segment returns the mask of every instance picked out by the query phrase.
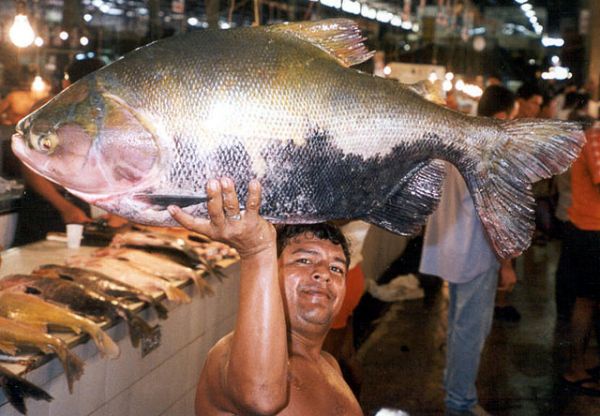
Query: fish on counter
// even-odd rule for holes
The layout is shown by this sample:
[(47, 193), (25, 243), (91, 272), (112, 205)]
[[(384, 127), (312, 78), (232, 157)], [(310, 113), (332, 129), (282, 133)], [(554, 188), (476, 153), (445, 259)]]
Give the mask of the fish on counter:
[(67, 260), (70, 265), (104, 273), (113, 279), (123, 282), (149, 294), (159, 292), (163, 292), (169, 300), (178, 303), (190, 303), (191, 299), (185, 292), (174, 284), (156, 275), (144, 272), (131, 266), (128, 261), (123, 261), (115, 258), (107, 257), (90, 257), (88, 258), (71, 258)]
[(83, 373), (83, 362), (74, 354), (69, 350), (65, 342), (59, 338), (46, 333), (41, 329), (39, 325), (30, 325), (23, 322), (18, 322), (0, 316), (0, 351), (14, 356), (18, 350), (33, 348), (46, 354), (55, 353), (63, 367), (67, 381), (69, 390), (72, 394), (73, 388), (73, 383), (80, 378)]
[(146, 231), (129, 231), (117, 234), (111, 242), (111, 246), (118, 248), (126, 246), (143, 248), (151, 252), (155, 250), (160, 253), (169, 254), (174, 253), (179, 258), (184, 257), (180, 263), (193, 266), (219, 278), (225, 277), (220, 267), (216, 262), (225, 258), (217, 255), (224, 246), (229, 254), (231, 249), (227, 246), (221, 243), (217, 243), (215, 253), (211, 253), (205, 248), (208, 243), (202, 242), (195, 242), (180, 235), (144, 230)]
[(54, 398), (41, 388), (32, 383), (20, 376), (12, 372), (6, 368), (0, 365), (0, 386), (8, 400), (20, 413), (26, 415), (27, 411), (25, 403), (25, 398), (32, 398), (36, 400), (44, 400), (50, 402)]
[(75, 282), (100, 293), (108, 297), (113, 297), (127, 301), (142, 302), (152, 307), (156, 312), (159, 319), (167, 319), (168, 315), (168, 310), (160, 301), (131, 285), (112, 278), (101, 272), (74, 267), (65, 266), (53, 264), (46, 264), (38, 267), (33, 273), (53, 277), (57, 276), (63, 279)]
[(12, 286), (9, 290), (13, 291), (17, 290), (38, 296), (45, 300), (64, 305), (74, 312), (106, 321), (118, 316), (122, 317), (128, 326), (131, 342), (134, 347), (138, 347), (142, 337), (149, 335), (154, 331), (148, 323), (138, 316), (117, 298), (109, 296), (77, 283), (59, 278), (57, 274), (52, 277), (47, 276), (31, 275), (29, 280), (23, 279), (23, 283)]
[(141, 250), (122, 248), (124, 249), (107, 248), (95, 251), (94, 256), (101, 257), (106, 256), (116, 258), (128, 262), (129, 265), (141, 271), (159, 276), (173, 283), (182, 283), (192, 279), (201, 294), (214, 294), (210, 286), (202, 276), (204, 270), (195, 270), (158, 255), (154, 255)]
[(495, 251), (503, 258), (516, 256), (529, 246), (534, 228), (534, 200), (530, 184), (566, 170), (579, 153), (585, 139), (579, 124), (554, 120), (524, 119), (505, 121), (464, 115), (426, 100), (411, 87), (349, 68), (372, 57), (356, 24), (345, 18), (319, 21), (290, 23), (261, 27), (195, 31), (150, 43), (80, 80), (18, 123), (11, 149), (28, 167), (92, 204), (139, 223), (170, 226), (177, 225), (166, 209), (174, 203), (190, 214), (208, 218), (205, 189), (208, 179), (228, 176), (235, 181), (241, 202), (246, 200), (248, 182), (254, 177), (262, 183), (261, 215), (274, 223), (312, 223), (338, 219), (361, 219), (398, 234), (411, 234), (420, 229), (439, 201), (444, 171), (439, 158), (456, 166), (464, 178)]
[(101, 354), (110, 358), (117, 358), (119, 355), (119, 348), (115, 342), (102, 330), (98, 324), (87, 318), (80, 316), (66, 308), (45, 301), (35, 296), (22, 293), (5, 292), (0, 292), (0, 316), (35, 326), (45, 326), (52, 325), (70, 330), (77, 334), (84, 332), (88, 334), (92, 338)]

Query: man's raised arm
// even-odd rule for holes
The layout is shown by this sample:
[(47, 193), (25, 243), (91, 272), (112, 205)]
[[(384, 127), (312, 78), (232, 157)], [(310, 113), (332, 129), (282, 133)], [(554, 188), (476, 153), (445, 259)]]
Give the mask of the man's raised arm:
[[(278, 277), (276, 234), (274, 227), (259, 216), (261, 186), (257, 181), (250, 181), (246, 210), (241, 212), (232, 179), (224, 178), (219, 181), (210, 180), (207, 185), (207, 206), (210, 220), (195, 218), (185, 213), (179, 207), (169, 207), (170, 214), (184, 227), (230, 245), (239, 252), (241, 265), (239, 311), (234, 331), (224, 348), (223, 354), (215, 354), (216, 360), (223, 360), (217, 365), (218, 380), (206, 380), (210, 385), (210, 391), (215, 393), (209, 400), (222, 410), (234, 413), (275, 414), (287, 404), (287, 381), (288, 359), (286, 325), (283, 302)], [(208, 367), (218, 363), (207, 363)]]

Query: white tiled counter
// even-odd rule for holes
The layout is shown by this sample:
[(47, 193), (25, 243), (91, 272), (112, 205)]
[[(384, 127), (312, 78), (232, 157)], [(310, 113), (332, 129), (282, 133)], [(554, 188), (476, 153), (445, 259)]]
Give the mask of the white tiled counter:
[[(108, 334), (117, 342), (121, 350), (120, 358), (113, 360), (102, 358), (97, 352), (95, 345), (89, 341), (72, 349), (85, 362), (84, 373), (80, 380), (75, 382), (73, 393), (69, 394), (67, 383), (60, 364), (56, 358), (29, 373), (25, 377), (45, 390), (55, 398), (51, 403), (26, 399), (29, 416), (194, 416), (193, 405), (196, 384), (207, 352), (218, 339), (233, 329), (237, 311), (239, 263), (235, 263), (225, 269), (226, 278), (221, 281), (212, 277), (207, 279), (215, 292), (214, 296), (201, 297), (194, 285), (188, 285), (184, 289), (192, 298), (192, 303), (185, 305), (176, 305), (163, 300), (169, 311), (169, 318), (159, 322), (153, 310), (147, 308), (139, 314), (151, 324), (160, 324), (162, 336), (160, 346), (142, 358), (141, 350), (131, 347), (126, 325), (122, 321), (108, 330)], [(64, 243), (44, 241), (23, 247), (11, 249), (2, 253), (3, 264), (0, 268), (0, 277), (13, 273), (29, 273), (35, 266), (46, 263), (63, 263), (66, 256), (77, 254), (87, 254), (95, 248), (83, 247), (76, 250), (67, 249)], [(0, 391), (0, 416), (19, 416)]]

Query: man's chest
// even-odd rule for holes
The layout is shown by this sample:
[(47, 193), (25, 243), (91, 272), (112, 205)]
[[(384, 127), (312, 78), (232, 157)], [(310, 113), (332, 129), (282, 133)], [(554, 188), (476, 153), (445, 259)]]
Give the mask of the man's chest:
[(339, 373), (332, 368), (316, 368), (311, 366), (291, 365), (289, 379), (289, 404), (280, 414), (285, 416), (290, 415), (300, 415), (304, 416), (317, 415), (338, 415), (342, 416), (363, 415), (355, 397)]

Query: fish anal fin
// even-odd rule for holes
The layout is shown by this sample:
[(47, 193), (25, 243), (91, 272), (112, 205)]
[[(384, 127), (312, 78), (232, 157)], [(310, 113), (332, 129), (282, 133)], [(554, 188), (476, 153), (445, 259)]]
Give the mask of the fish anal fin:
[(441, 189), (445, 173), (443, 162), (436, 160), (430, 160), (421, 163), (409, 172), (395, 188), (382, 204), (371, 210), (364, 220), (400, 235), (411, 235), (419, 231), (420, 227), (426, 222), (427, 218), (436, 208), (441, 195)]
[(326, 52), (339, 62), (342, 65), (348, 67), (362, 63), (369, 59), (374, 55), (374, 51), (369, 51), (363, 43), (365, 39), (362, 35), (356, 23), (350, 19), (338, 18), (311, 22), (311, 21), (280, 24), (269, 27), (268, 30), (276, 32), (283, 32), (291, 34), (312, 44)]

